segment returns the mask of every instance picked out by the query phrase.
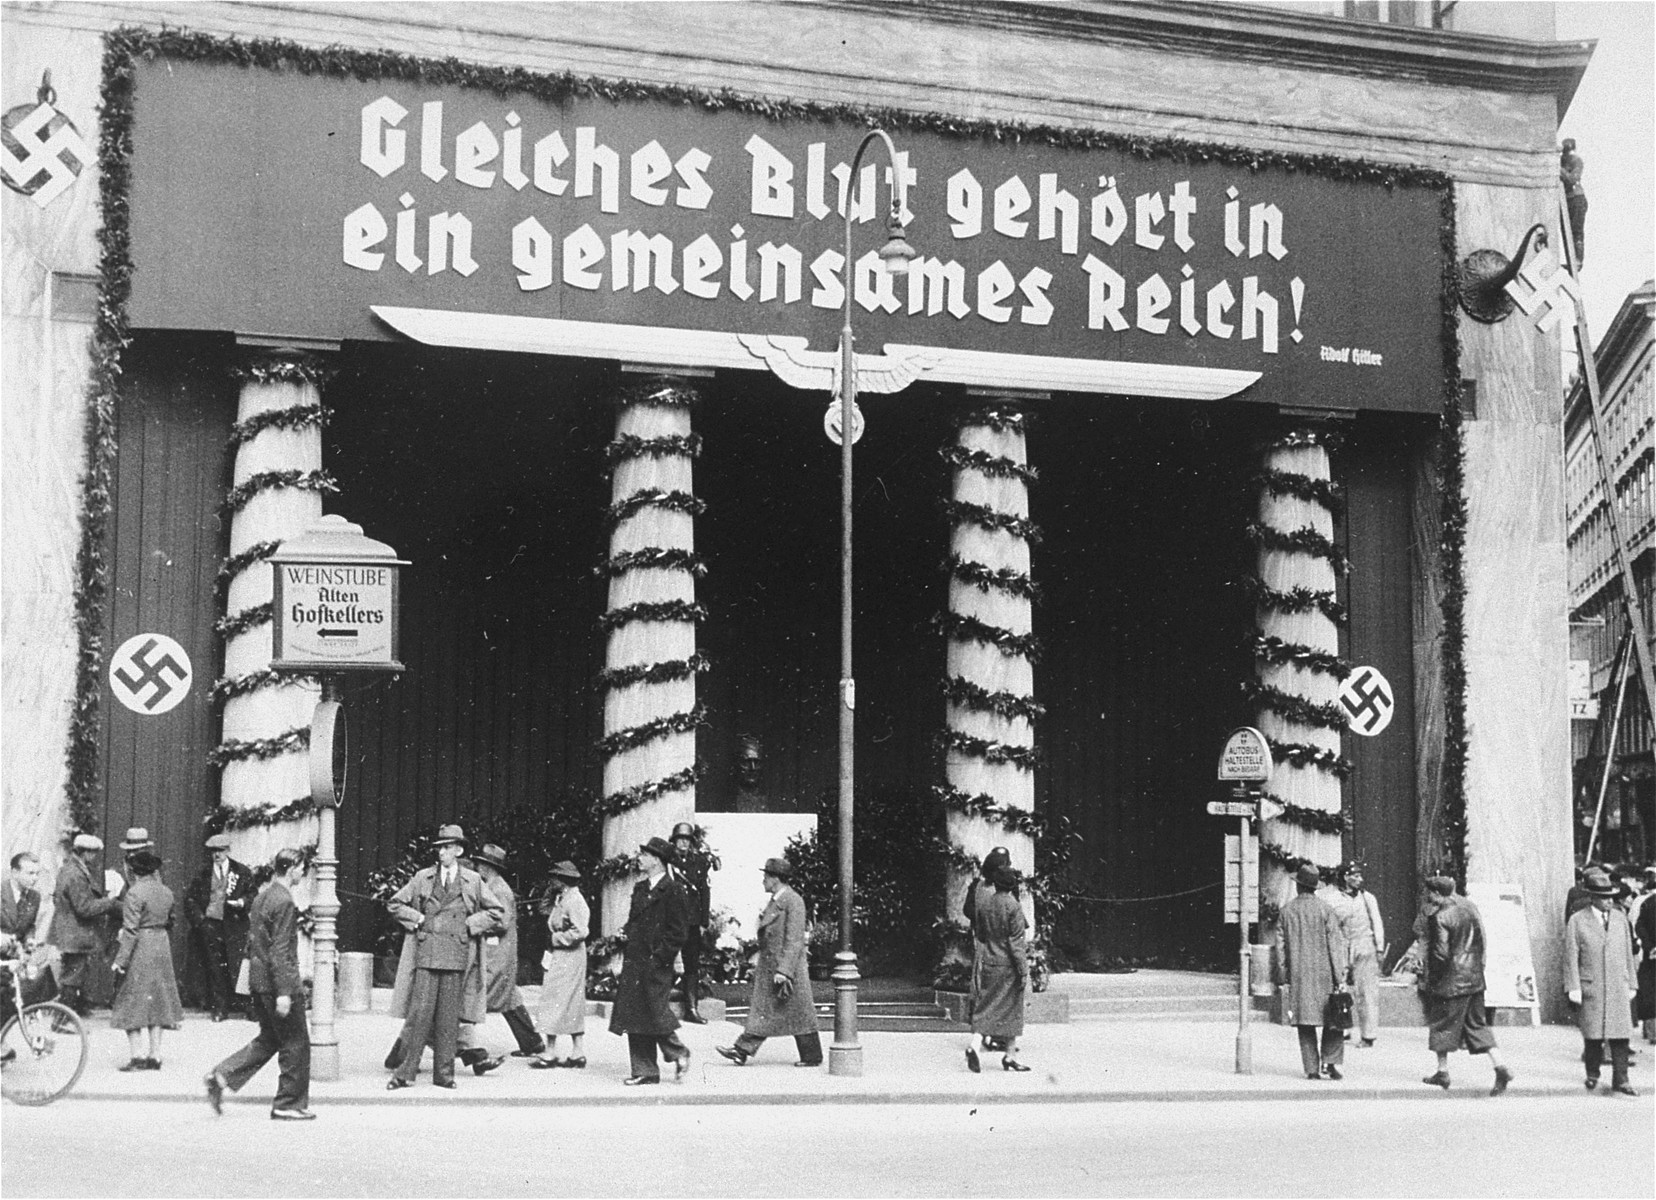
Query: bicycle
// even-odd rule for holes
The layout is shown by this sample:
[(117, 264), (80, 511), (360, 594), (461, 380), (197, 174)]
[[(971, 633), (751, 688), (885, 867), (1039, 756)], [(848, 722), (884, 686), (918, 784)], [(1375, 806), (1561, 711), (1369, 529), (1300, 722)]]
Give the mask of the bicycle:
[(89, 1038), (79, 1016), (70, 1008), (53, 1000), (24, 1004), (23, 985), (25, 963), (21, 957), (0, 957), (0, 971), (5, 972), (17, 1013), (0, 1028), (0, 1093), (18, 1105), (45, 1106), (69, 1091), (79, 1079), (89, 1055)]

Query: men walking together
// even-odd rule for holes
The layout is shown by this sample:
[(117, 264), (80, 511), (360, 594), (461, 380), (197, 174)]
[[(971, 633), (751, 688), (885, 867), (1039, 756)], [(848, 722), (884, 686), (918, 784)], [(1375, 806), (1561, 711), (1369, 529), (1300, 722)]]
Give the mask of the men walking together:
[(652, 1085), (661, 1082), (656, 1047), (675, 1065), (675, 1079), (682, 1082), (692, 1054), (676, 1035), (679, 1022), (669, 1007), (675, 960), (684, 941), (690, 922), (690, 903), (682, 883), (666, 870), (677, 856), (672, 845), (657, 836), (640, 847), (639, 864), (647, 877), (635, 886), (625, 929), (626, 949), (610, 1024), (610, 1032), (627, 1035), (632, 1073), (623, 1081), (626, 1086)]
[(1426, 882), (1425, 970), (1422, 989), (1429, 1029), (1429, 1047), (1437, 1056), (1437, 1070), (1422, 1082), (1449, 1089), (1448, 1053), (1463, 1048), (1473, 1055), (1487, 1054), (1495, 1070), (1491, 1095), (1502, 1094), (1515, 1076), (1503, 1064), (1485, 1011), (1485, 936), (1480, 914), (1472, 901), (1456, 894), (1454, 879), (1437, 875)]
[(215, 1113), (221, 1113), (224, 1089), (238, 1092), (271, 1058), (278, 1055), (279, 1083), (271, 1111), (272, 1120), (310, 1121), (316, 1115), (308, 1109), (311, 1049), (304, 1009), (304, 990), (297, 957), (297, 909), (290, 894), (303, 873), (303, 858), (297, 849), (278, 850), (272, 862), (275, 877), (253, 901), (249, 916), (247, 947), (251, 1014), (259, 1023), (259, 1032), (250, 1043), (218, 1064), (205, 1078), (208, 1099)]
[(821, 1066), (823, 1054), (808, 973), (807, 916), (803, 900), (787, 883), (793, 868), (784, 858), (770, 858), (763, 866), (763, 885), (770, 898), (758, 921), (758, 956), (755, 969), (749, 1011), (742, 1033), (733, 1046), (716, 1048), (719, 1054), (740, 1066), (756, 1054), (767, 1037), (793, 1035), (798, 1051), (796, 1066), (804, 1068)]

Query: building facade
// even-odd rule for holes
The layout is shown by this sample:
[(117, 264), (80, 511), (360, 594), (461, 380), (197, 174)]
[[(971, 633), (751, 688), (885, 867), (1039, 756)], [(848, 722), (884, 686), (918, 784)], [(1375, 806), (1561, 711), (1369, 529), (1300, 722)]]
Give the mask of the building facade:
[[(1566, 411), (1566, 476), (1569, 522), (1570, 598), (1574, 656), (1586, 663), (1587, 690), (1597, 712), (1573, 721), (1578, 855), (1585, 856), (1590, 844), (1597, 861), (1649, 861), (1656, 850), (1656, 813), (1653, 809), (1651, 718), (1639, 670), (1629, 659), (1629, 626), (1623, 578), (1615, 554), (1609, 522), (1618, 519), (1646, 629), (1651, 629), (1653, 564), (1656, 560), (1656, 521), (1652, 501), (1656, 399), (1652, 392), (1653, 327), (1656, 323), (1656, 290), (1649, 281), (1626, 298), (1595, 351), (1601, 394), (1600, 436), (1615, 492), (1614, 507), (1608, 501), (1591, 441), (1590, 396), (1582, 379), (1571, 386)], [(1607, 772), (1605, 759), (1614, 728), (1614, 744)]]
[[(1214, 760), (1230, 728), (1259, 725), (1277, 750), (1269, 789), (1283, 810), (1261, 833), (1269, 903), (1297, 863), (1364, 859), (1393, 928), (1408, 928), (1423, 872), (1523, 887), (1540, 978), (1553, 979), (1571, 853), (1562, 409), (1556, 334), (1468, 320), (1456, 303), (1458, 262), (1480, 248), (1506, 251), (1556, 208), (1556, 127), (1591, 47), (1551, 41), (1550, 5), (1461, 5), (1450, 29), (1434, 5), (835, 3), (804, 5), (7, 5), (7, 96), (5, 586), (6, 845), (55, 852), (65, 826), (148, 824), (180, 871), (194, 868), (203, 825), (227, 828), (249, 862), (314, 836), (303, 739), (319, 684), (271, 671), (269, 555), (327, 511), (342, 513), (410, 560), (402, 584), (404, 677), (351, 687), (353, 798), (340, 813), (341, 886), (349, 895), (431, 823), (584, 804), (600, 819), (609, 929), (636, 844), (686, 818), (721, 828), (813, 812), (835, 775), (839, 459), (823, 433), (849, 310), (866, 434), (856, 447), (857, 785), (862, 804), (901, 792), (933, 803), (959, 891), (969, 862), (997, 843), (1036, 870), (1041, 836), (1067, 842), (1058, 945), (1109, 958), (1224, 961)], [(897, 277), (877, 257), (891, 208), (919, 260)], [(366, 938), (373, 914), (347, 895), (343, 945)], [(851, 161), (874, 124), (897, 153)]]

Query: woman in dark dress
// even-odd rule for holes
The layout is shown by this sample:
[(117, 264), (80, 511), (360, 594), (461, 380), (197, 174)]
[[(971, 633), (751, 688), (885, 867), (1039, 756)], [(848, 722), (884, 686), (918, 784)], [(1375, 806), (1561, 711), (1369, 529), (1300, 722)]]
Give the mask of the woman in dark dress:
[[(1020, 1072), (1030, 1070), (1018, 1060), (1018, 1038), (1023, 1031), (1028, 978), (1027, 923), (1018, 895), (1018, 877), (1012, 867), (996, 863), (986, 873), (994, 893), (976, 895), (972, 919), (975, 951), (971, 991), (972, 1030), (981, 1037), (995, 1039), (1004, 1051), (1003, 1070)], [(966, 1050), (969, 1068), (979, 1070), (976, 1049)]]
[[(123, 921), (114, 968), (119, 981), (111, 1012), (111, 1026), (127, 1031), (129, 1042), (129, 1063), (117, 1069), (124, 1071), (158, 1070), (161, 1064), (159, 1056), (163, 1029), (178, 1029), (183, 1015), (175, 977), (169, 936), (175, 895), (159, 880), (160, 859), (149, 851), (138, 851), (127, 859), (134, 878), (122, 902)], [(148, 1054), (142, 1054), (145, 1032), (148, 1036)]]

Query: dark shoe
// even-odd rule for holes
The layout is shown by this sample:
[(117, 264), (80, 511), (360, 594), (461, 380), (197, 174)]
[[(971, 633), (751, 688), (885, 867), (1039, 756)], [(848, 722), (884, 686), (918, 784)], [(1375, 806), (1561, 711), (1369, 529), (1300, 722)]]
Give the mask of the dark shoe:
[(207, 1100), (215, 1115), (222, 1115), (223, 1099), (225, 1087), (225, 1082), (217, 1072), (207, 1074), (204, 1080), (206, 1091)]
[(481, 1062), (485, 1061), (490, 1057), (486, 1048), (474, 1047), (459, 1052), (457, 1056), (460, 1063), (465, 1066), (472, 1067)]
[(1323, 1081), (1325, 1077), (1320, 1070), (1318, 1072), (1305, 1074), (1308, 1081)]
[(434, 1087), (435, 1086), (449, 1090), (453, 1090), (457, 1087), (457, 1083), (452, 1079), (446, 1080), (433, 1080)]
[(1363, 1038), (1358, 1042), (1359, 1048), (1373, 1048), (1377, 1041), (1373, 1038)]
[(1343, 1074), (1335, 1064), (1325, 1064), (1321, 1070), (1325, 1078), (1337, 1081), (1343, 1079)]
[(1031, 1068), (1009, 1057), (1003, 1057), (1002, 1064), (1003, 1070), (1010, 1072), (1029, 1072)]
[(560, 1068), (567, 1065), (564, 1060), (554, 1058), (550, 1059), (536, 1057), (531, 1060), (528, 1065), (530, 1069), (542, 1070)]
[(491, 1057), (486, 1057), (482, 1060), (470, 1064), (475, 1075), (481, 1076), (503, 1065), (506, 1059), (504, 1054)]
[(716, 1046), (715, 1050), (720, 1055), (738, 1066), (744, 1065), (748, 1060), (748, 1055), (736, 1047)]
[(587, 1058), (584, 1056), (567, 1059), (562, 1061), (561, 1065), (566, 1068), (575, 1069), (584, 1069), (587, 1065)]
[(980, 1059), (976, 1049), (968, 1047), (965, 1051), (965, 1057), (968, 1068), (972, 1073), (981, 1073), (981, 1067)]
[(622, 1085), (627, 1086), (657, 1085), (662, 1081), (658, 1077), (636, 1075), (625, 1078)]
[(676, 1083), (680, 1083), (688, 1072), (692, 1053), (687, 1049), (674, 1063), (675, 1071), (674, 1078)]
[(273, 1108), (270, 1115), (272, 1120), (293, 1121), (307, 1121), (314, 1120), (316, 1115), (307, 1109), (285, 1108)]
[(1501, 1095), (1515, 1077), (1511, 1071), (1503, 1067), (1498, 1067), (1495, 1071), (1493, 1085), (1490, 1092), (1491, 1097)]
[(1626, 1082), (1619, 1084), (1613, 1084), (1610, 1090), (1615, 1093), (1635, 1097), (1639, 1094), (1636, 1089)]
[(1428, 1085), (1437, 1086), (1446, 1091), (1450, 1088), (1450, 1075), (1445, 1071), (1438, 1071), (1429, 1076), (1423, 1078), (1422, 1082)]
[(414, 1087), (414, 1082), (396, 1077), (392, 1077), (388, 1082), (385, 1090), (392, 1091)]
[(543, 1046), (534, 1050), (515, 1050), (510, 1052), (510, 1057), (517, 1058), (536, 1058), (545, 1052), (545, 1047)]
[(800, 1060), (793, 1065), (797, 1068), (808, 1068), (812, 1069), (819, 1068), (822, 1064), (821, 1060), (815, 1061), (806, 1061)]
[(1586, 1077), (1584, 1081), (1584, 1086), (1586, 1090), (1591, 1091), (1595, 1090), (1598, 1086), (1599, 1082), (1599, 1077), (1595, 1075)]
[(149, 1069), (147, 1058), (131, 1058), (127, 1063), (117, 1068), (118, 1071), (124, 1073), (144, 1071)]
[(162, 1065), (161, 1060), (154, 1058), (144, 1058), (144, 1069), (151, 1070), (160, 1070)]
[(702, 1017), (694, 1007), (688, 1007), (684, 1019), (686, 1023), (698, 1025), (704, 1025), (708, 1023), (706, 1018)]
[(383, 1066), (387, 1070), (394, 1070), (400, 1065), (403, 1055), (402, 1044), (399, 1036), (385, 1057)]

